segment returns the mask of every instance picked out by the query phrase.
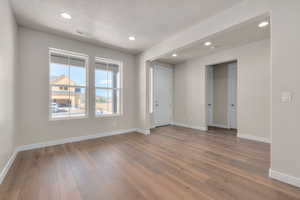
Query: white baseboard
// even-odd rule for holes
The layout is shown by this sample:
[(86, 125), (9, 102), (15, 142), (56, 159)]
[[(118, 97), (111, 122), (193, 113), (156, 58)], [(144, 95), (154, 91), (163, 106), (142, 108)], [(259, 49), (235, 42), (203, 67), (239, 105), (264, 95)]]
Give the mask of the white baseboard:
[(173, 124), (171, 125), (178, 126), (188, 128), (199, 130), (203, 131), (207, 131), (208, 130), (206, 126), (192, 126), (188, 125), (175, 122), (174, 122), (170, 124)]
[(13, 153), (7, 162), (0, 174), (0, 184), (2, 184), (9, 170), (12, 166), (12, 165), (15, 160), (18, 153), (19, 152), (15, 151)]
[(103, 137), (116, 135), (123, 134), (131, 132), (137, 131), (137, 129), (128, 129), (126, 130), (121, 130), (109, 132), (105, 132), (97, 134), (91, 135), (82, 136), (66, 138), (64, 139), (56, 140), (45, 142), (32, 144), (20, 146), (15, 149), (19, 152), (20, 151), (30, 150), (45, 147), (58, 145), (69, 143), (77, 142), (86, 140), (99, 138)]
[(267, 143), (271, 143), (271, 140), (268, 138), (261, 137), (257, 136), (242, 134), (238, 133), (237, 136), (240, 138), (251, 140), (262, 142)]
[(269, 177), (273, 179), (275, 179), (288, 184), (298, 187), (300, 187), (300, 178), (296, 177), (286, 174), (270, 169), (269, 170)]
[(150, 129), (143, 129), (139, 128), (135, 130), (137, 131), (136, 132), (142, 133), (142, 134), (146, 135), (150, 135)]
[[(4, 167), (0, 174), (0, 183), (1, 185), (13, 163), (18, 153), (22, 151), (36, 149), (51, 146), (59, 145), (69, 143), (82, 141), (86, 140), (99, 138), (109, 136), (123, 134), (131, 132), (137, 132), (138, 129), (134, 128), (134, 129), (121, 130), (109, 132), (107, 132), (91, 135), (74, 137), (57, 140), (39, 143), (34, 144), (24, 145), (16, 147), (14, 152)], [(149, 133), (150, 135), (150, 130)]]

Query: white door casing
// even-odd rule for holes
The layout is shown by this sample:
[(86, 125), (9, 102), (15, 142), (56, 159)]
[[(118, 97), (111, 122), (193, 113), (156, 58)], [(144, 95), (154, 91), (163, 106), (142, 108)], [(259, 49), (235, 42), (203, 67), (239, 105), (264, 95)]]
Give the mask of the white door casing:
[(172, 120), (173, 110), (173, 71), (171, 68), (163, 67), (155, 64), (154, 69), (154, 122), (155, 126), (161, 126), (171, 124)]
[(237, 127), (237, 62), (232, 63), (228, 64), (228, 128), (236, 129)]
[(206, 83), (206, 91), (207, 115), (207, 124), (208, 126), (212, 126), (213, 124), (213, 81), (213, 66), (207, 66), (206, 71), (207, 72), (206, 77), (207, 78)]

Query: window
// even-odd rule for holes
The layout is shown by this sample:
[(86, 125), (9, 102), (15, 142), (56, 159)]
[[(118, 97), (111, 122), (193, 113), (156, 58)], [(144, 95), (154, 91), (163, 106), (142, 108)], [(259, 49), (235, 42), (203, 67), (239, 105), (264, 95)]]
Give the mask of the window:
[(49, 109), (49, 113), (50, 119), (60, 119), (82, 117), (87, 117), (87, 90), (88, 92), (87, 83), (87, 70), (88, 56), (86, 55), (62, 50), (52, 49), (52, 47), (49, 51), (49, 86), (50, 102)]
[(106, 59), (100, 58), (96, 58), (95, 65), (95, 115), (98, 116), (117, 115), (121, 114), (121, 92), (122, 94), (121, 85), (122, 63), (117, 61)]

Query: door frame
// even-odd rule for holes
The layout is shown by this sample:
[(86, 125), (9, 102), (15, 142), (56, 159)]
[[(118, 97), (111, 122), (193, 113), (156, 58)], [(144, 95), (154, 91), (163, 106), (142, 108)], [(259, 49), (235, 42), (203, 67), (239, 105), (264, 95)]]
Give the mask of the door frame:
[[(236, 107), (237, 112), (239, 110), (238, 107), (238, 75), (239, 63), (238, 58), (232, 58), (227, 60), (214, 62), (206, 64), (205, 65), (205, 82), (204, 80), (205, 86), (205, 99), (204, 97), (205, 105), (205, 117), (206, 127), (208, 131), (208, 125), (209, 127), (208, 120), (208, 103), (207, 99), (208, 89), (208, 68), (211, 66), (220, 64), (225, 63), (236, 62), (237, 68), (237, 87), (236, 93), (237, 98)], [(238, 112), (237, 113), (236, 126), (238, 130)], [(229, 120), (227, 120), (227, 127), (224, 128), (230, 128)], [(228, 105), (227, 107), (227, 113), (229, 112)], [(220, 127), (223, 128), (225, 127)], [(228, 117), (228, 114), (227, 115)]]
[[(228, 96), (228, 100), (227, 117), (227, 125), (228, 129), (231, 129), (235, 127), (232, 127), (232, 118), (231, 105), (230, 105), (232, 101), (232, 97), (231, 92), (232, 92), (231, 87), (232, 87), (231, 76), (231, 70), (229, 65), (232, 64), (232, 63), (229, 63), (228, 66)], [(236, 64), (236, 95), (236, 100), (235, 104), (236, 114), (235, 118), (236, 122), (236, 129), (237, 127), (237, 67), (237, 62), (233, 61), (234, 64), (235, 62)]]
[[(156, 62), (153, 66), (153, 126), (156, 127), (160, 126), (164, 126), (172, 124), (173, 112), (173, 86), (173, 69), (166, 67), (157, 63)], [(156, 107), (157, 101), (157, 91), (158, 87), (157, 80), (157, 72), (160, 67), (161, 70), (165, 70), (168, 71), (172, 73), (172, 82), (171, 87), (172, 85), (171, 96), (171, 104), (169, 121), (166, 123), (157, 123), (156, 119), (157, 115), (157, 105)]]
[[(205, 67), (205, 73), (206, 81), (205, 79), (206, 84), (205, 91), (205, 106), (206, 116), (206, 120), (207, 126), (212, 125), (213, 125), (213, 113), (214, 112), (210, 113), (212, 119), (209, 119), (209, 116), (208, 111), (209, 113), (208, 106), (208, 96), (211, 95), (211, 98), (212, 102), (214, 98), (213, 91), (213, 81), (211, 81), (209, 80), (214, 78), (213, 77), (209, 77), (209, 75), (211, 69), (213, 74), (213, 67), (212, 65), (208, 65), (206, 66)], [(212, 84), (211, 93), (210, 95), (209, 93), (209, 87), (208, 89), (209, 84)], [(213, 107), (214, 107), (213, 103), (210, 105), (213, 112)], [(211, 120), (211, 123), (208, 122)]]

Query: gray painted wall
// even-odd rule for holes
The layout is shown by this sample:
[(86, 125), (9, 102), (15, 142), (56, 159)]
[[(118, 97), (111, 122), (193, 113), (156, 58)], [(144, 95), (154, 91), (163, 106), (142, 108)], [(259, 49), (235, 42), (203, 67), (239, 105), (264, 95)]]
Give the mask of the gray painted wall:
[[(19, 145), (29, 144), (42, 142), (78, 136), (81, 136), (126, 129), (136, 128), (138, 126), (137, 109), (137, 99), (136, 95), (138, 87), (137, 84), (137, 69), (135, 60), (135, 56), (116, 51), (69, 39), (54, 35), (36, 31), (22, 27), (19, 27), (20, 64), (21, 70), (19, 71), (20, 77), (20, 96), (17, 101), (20, 107), (20, 130), (18, 140)], [(87, 119), (79, 119), (65, 120), (49, 121), (48, 116), (48, 100), (49, 96), (48, 83), (49, 68), (48, 61), (48, 47), (55, 48), (88, 54), (89, 56), (89, 67), (90, 97), (89, 101), (90, 107), (89, 111), (90, 115)], [(117, 117), (96, 118), (93, 116), (95, 99), (93, 98), (94, 92), (93, 86), (94, 80), (93, 73), (94, 61), (95, 56), (108, 58), (118, 60), (123, 62), (123, 116)]]
[(238, 60), (237, 75), (237, 126), (239, 135), (249, 135), (254, 137), (258, 137), (266, 139), (270, 139), (270, 40), (265, 40), (246, 45), (238, 48), (231, 49), (213, 54), (205, 57), (197, 58), (175, 66), (174, 77), (174, 119), (175, 123), (183, 124), (196, 127), (206, 127), (206, 110), (205, 85), (206, 81), (205, 74), (205, 66), (234, 60)]

